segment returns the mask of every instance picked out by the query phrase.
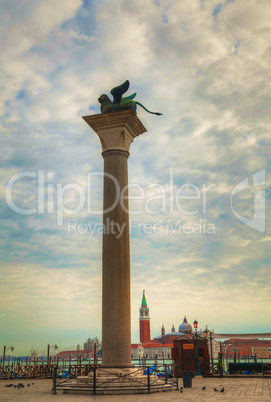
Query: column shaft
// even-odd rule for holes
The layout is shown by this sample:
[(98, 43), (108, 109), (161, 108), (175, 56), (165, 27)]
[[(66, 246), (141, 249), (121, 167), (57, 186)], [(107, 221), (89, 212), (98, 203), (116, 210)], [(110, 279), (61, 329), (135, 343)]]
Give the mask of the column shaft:
[[(128, 198), (128, 162), (129, 152), (120, 150), (108, 150), (103, 153), (104, 161), (104, 210), (103, 221), (104, 225), (103, 244), (103, 272), (102, 301), (103, 305), (102, 310), (102, 360), (103, 366), (114, 367), (120, 366), (127, 367), (132, 366), (131, 361), (131, 330), (130, 307), (130, 252)], [(113, 176), (119, 185), (120, 197), (118, 195), (115, 182), (108, 175)], [(123, 200), (124, 209), (121, 204), (120, 198)], [(114, 202), (116, 204), (113, 209)]]

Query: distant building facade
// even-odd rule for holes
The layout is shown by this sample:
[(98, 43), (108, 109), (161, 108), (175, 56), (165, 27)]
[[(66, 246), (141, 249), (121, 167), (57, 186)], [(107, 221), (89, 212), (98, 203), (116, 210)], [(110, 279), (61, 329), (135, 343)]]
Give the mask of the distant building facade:
[(271, 358), (271, 340), (247, 339), (229, 339), (224, 341), (222, 345), (223, 350), (224, 354), (230, 358), (233, 358), (235, 354), (242, 359), (249, 357), (254, 357), (256, 353), (257, 358), (263, 359), (267, 359)]
[(83, 358), (92, 359), (94, 358), (94, 352), (92, 349), (91, 351), (87, 350), (70, 350), (66, 351), (62, 351), (58, 353), (57, 354), (56, 356), (60, 358), (58, 359), (62, 359), (64, 358), (65, 360), (74, 359), (78, 359), (80, 355), (82, 360)]
[(31, 357), (30, 355), (31, 360), (34, 360), (38, 358), (38, 351), (37, 349), (32, 347), (31, 350)]
[(173, 344), (161, 344), (157, 342), (153, 341), (149, 341), (144, 343), (134, 344), (131, 345), (131, 355), (132, 359), (142, 359), (140, 358), (153, 359), (157, 358), (160, 359), (171, 359), (171, 351)]

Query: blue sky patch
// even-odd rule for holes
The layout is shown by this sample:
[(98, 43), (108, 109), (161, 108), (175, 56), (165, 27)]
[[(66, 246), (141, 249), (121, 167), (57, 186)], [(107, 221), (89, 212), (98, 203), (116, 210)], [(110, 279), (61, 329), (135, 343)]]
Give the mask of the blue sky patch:
[(238, 40), (235, 45), (234, 48), (237, 49), (238, 49), (239, 45), (240, 47), (241, 41), (242, 40)]
[(26, 98), (26, 91), (25, 89), (21, 89), (18, 93), (16, 97), (17, 100), (22, 100)]
[(166, 24), (167, 22), (168, 24), (168, 19), (166, 15), (164, 13), (162, 16), (162, 22)]
[(214, 7), (212, 15), (215, 17), (216, 16), (220, 13), (222, 7), (222, 3), (217, 4), (215, 7)]

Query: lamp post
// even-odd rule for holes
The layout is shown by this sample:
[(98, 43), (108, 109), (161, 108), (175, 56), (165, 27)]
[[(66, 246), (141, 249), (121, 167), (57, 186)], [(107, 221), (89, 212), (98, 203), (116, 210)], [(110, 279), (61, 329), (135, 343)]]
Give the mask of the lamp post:
[(197, 335), (198, 322), (195, 320), (193, 323), (195, 329), (196, 341), (196, 352), (197, 364), (196, 375), (201, 375), (199, 367), (199, 360), (198, 343), (198, 333)]
[(49, 364), (50, 353), (50, 349), (54, 348), (54, 350), (57, 350), (58, 348), (59, 347), (55, 344), (51, 346), (49, 345), (51, 344), (48, 344), (47, 355), (47, 364)]
[(8, 347), (4, 346), (3, 355), (3, 367), (5, 364), (5, 360), (6, 350), (9, 350), (10, 349), (12, 353), (14, 351), (14, 347), (12, 345)]
[(210, 346), (210, 348), (211, 362), (213, 366), (213, 356), (212, 345), (213, 347), (212, 342), (212, 332), (208, 330), (208, 326), (206, 324), (206, 328), (203, 332), (206, 339), (207, 338), (209, 332)]

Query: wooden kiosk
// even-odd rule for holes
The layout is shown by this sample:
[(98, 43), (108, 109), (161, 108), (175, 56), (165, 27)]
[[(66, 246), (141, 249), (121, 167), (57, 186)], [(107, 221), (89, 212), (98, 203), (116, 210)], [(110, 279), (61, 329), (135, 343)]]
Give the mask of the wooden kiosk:
[[(174, 347), (172, 349), (172, 358), (177, 366), (178, 370), (178, 374), (182, 374), (183, 371), (191, 371), (196, 374), (197, 366), (197, 359), (196, 342), (196, 338), (194, 334), (187, 333), (185, 336), (180, 337), (173, 340)], [(199, 363), (199, 367), (200, 371), (203, 376), (207, 374), (209, 365), (209, 360), (208, 343), (207, 339), (198, 336), (198, 345)]]

